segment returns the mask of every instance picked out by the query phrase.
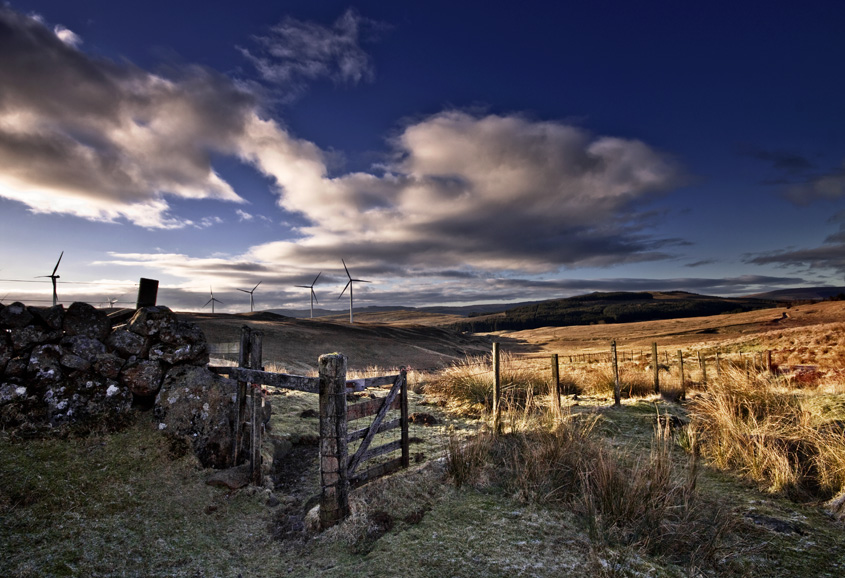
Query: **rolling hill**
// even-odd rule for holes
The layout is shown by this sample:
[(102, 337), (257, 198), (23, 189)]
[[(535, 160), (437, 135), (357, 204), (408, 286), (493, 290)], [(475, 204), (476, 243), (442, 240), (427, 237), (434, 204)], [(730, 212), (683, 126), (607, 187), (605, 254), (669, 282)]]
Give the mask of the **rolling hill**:
[(726, 298), (702, 295), (681, 291), (666, 292), (623, 292), (603, 293), (597, 292), (575, 297), (545, 301), (511, 308), (499, 314), (476, 316), (455, 324), (455, 329), (475, 333), (508, 330), (515, 331), (550, 326), (586, 325), (608, 323), (624, 323), (736, 313), (779, 306), (778, 301), (755, 298)]

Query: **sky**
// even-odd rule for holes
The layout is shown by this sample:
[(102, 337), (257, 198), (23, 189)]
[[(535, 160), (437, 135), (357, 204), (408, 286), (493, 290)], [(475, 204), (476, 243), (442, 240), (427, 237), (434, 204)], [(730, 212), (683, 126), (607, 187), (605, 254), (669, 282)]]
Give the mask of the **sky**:
[(311, 282), (321, 308), (346, 309), (344, 260), (355, 279), (355, 307), (457, 305), (561, 298), (593, 291), (683, 290), (726, 297), (800, 286), (842, 286), (845, 274), (845, 1), (457, 2), (216, 1), (0, 0), (0, 299), (47, 306), (53, 299), (49, 276), (62, 252), (57, 292), (61, 303), (134, 305), (139, 277), (159, 280), (159, 302), (176, 310), (200, 310), (214, 291), (217, 312), (249, 311), (249, 289), (254, 288), (255, 309), (308, 308)]

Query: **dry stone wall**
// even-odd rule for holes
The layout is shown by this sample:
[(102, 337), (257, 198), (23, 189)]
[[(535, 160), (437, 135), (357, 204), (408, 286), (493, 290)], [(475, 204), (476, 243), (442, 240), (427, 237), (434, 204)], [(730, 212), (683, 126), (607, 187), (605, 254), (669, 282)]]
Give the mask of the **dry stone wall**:
[(197, 455), (205, 466), (226, 467), (230, 445), (234, 384), (208, 370), (208, 346), (204, 335), (197, 325), (182, 321), (166, 306), (140, 308), (127, 323), (113, 327), (110, 319), (104, 312), (84, 303), (74, 303), (66, 309), (61, 305), (50, 307), (28, 307), (20, 303), (0, 305), (0, 428), (33, 431), (65, 425), (97, 425), (122, 422), (137, 407), (154, 406), (160, 429), (174, 435), (190, 437)]

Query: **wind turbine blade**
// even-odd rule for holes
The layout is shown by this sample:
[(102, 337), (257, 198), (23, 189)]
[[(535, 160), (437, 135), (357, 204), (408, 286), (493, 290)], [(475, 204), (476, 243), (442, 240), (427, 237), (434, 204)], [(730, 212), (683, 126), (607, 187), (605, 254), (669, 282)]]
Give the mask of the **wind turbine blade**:
[(259, 281), (254, 287), (250, 293), (254, 292), (257, 287), (261, 284), (261, 281)]
[(63, 251), (62, 251), (54, 269), (52, 273), (52, 275), (55, 275), (61, 260), (63, 256)]
[(206, 302), (203, 306), (203, 308), (209, 304), (210, 303), (212, 303), (213, 297), (212, 299), (208, 299), (210, 300)]
[(371, 283), (371, 281), (360, 279), (352, 279), (352, 281), (359, 282)]
[(311, 285), (312, 288), (316, 283), (320, 276), (322, 272), (319, 272), (317, 276), (315, 278)]
[(237, 288), (237, 290), (247, 293), (252, 293), (248, 290), (246, 290)]
[(310, 290), (311, 286), (309, 286), (297, 285), (297, 286), (294, 287), (305, 288), (309, 288)]
[(347, 275), (350, 280), (352, 280), (351, 276), (346, 265), (345, 266), (345, 262), (342, 258), (342, 262)]
[(311, 292), (312, 296), (317, 303), (319, 304), (319, 301), (318, 301), (315, 293), (312, 287)]
[(350, 279), (339, 296), (338, 299), (340, 299), (343, 295), (345, 292), (347, 288), (349, 288), (352, 282), (352, 280)]

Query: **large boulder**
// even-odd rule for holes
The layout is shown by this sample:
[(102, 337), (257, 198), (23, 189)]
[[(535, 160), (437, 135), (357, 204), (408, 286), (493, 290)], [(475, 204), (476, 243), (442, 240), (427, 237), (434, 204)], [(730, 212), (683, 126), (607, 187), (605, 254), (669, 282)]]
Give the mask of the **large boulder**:
[(224, 468), (231, 465), (232, 427), (236, 383), (211, 372), (207, 367), (182, 365), (173, 368), (168, 372), (156, 399), (154, 413), (159, 422), (159, 429), (172, 435), (189, 437), (192, 441), (194, 452), (205, 467)]
[(155, 360), (142, 360), (128, 363), (122, 370), (120, 374), (121, 382), (134, 394), (140, 397), (150, 397), (156, 395), (161, 387), (164, 371), (161, 364)]
[(79, 302), (75, 302), (70, 305), (65, 313), (63, 323), (63, 329), (66, 336), (82, 335), (103, 342), (108, 338), (111, 328), (111, 321), (106, 313), (86, 303)]

